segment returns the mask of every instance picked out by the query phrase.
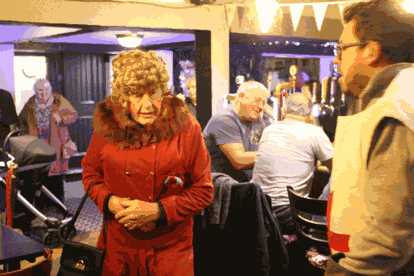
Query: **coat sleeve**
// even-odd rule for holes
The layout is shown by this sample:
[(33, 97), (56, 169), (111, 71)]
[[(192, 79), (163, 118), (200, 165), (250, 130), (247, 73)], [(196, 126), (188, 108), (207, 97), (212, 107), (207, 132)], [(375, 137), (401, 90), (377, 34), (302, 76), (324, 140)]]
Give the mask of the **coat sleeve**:
[(388, 118), (382, 121), (377, 128), (372, 141), (367, 167), (369, 181), (363, 191), (367, 199), (365, 203), (369, 216), (365, 217), (365, 229), (355, 236), (356, 249), (350, 252), (338, 264), (356, 273), (378, 275), (384, 275), (398, 270), (414, 257), (414, 150), (414, 133), (400, 122), (394, 119)]
[(72, 124), (76, 121), (78, 117), (78, 113), (77, 112), (68, 100), (61, 96), (61, 106), (59, 110), (59, 115), (60, 115), (62, 119), (62, 123), (67, 126), (68, 125)]
[(92, 137), (85, 156), (82, 161), (82, 165), (83, 173), (82, 178), (85, 191), (87, 191), (90, 187), (89, 194), (90, 198), (95, 202), (99, 209), (103, 212), (105, 209), (105, 204), (107, 200), (108, 196), (110, 196), (110, 191), (107, 187), (104, 182), (104, 173), (102, 164), (101, 153), (106, 143), (104, 138), (94, 133)]
[(191, 125), (184, 135), (183, 144), (187, 162), (186, 166), (191, 180), (192, 184), (180, 194), (171, 195), (161, 199), (160, 201), (164, 209), (167, 219), (167, 224), (170, 225), (182, 221), (207, 207), (212, 202), (214, 190), (211, 179), (210, 158), (203, 139), (200, 125), (193, 119), (191, 119)]
[(19, 128), (22, 134), (29, 134), (29, 130), (28, 113), (28, 103), (26, 103), (18, 116), (18, 122)]

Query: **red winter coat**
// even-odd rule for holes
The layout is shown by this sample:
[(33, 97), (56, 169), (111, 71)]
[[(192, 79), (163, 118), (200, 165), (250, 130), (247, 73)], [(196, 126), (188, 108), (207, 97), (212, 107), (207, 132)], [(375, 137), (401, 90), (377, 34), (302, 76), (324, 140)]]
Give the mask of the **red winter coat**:
[[(116, 221), (112, 215), (106, 218), (107, 232), (105, 240), (101, 232), (98, 247), (106, 249), (103, 275), (178, 276), (194, 275), (193, 268), (192, 229), (193, 220), (192, 216), (209, 205), (213, 198), (213, 189), (210, 170), (210, 159), (203, 140), (200, 126), (193, 117), (185, 121), (185, 129), (176, 132), (171, 139), (163, 139), (157, 143), (145, 146), (125, 148), (120, 146), (111, 136), (114, 131), (122, 131), (117, 122), (116, 114), (109, 105), (104, 103), (99, 107), (95, 118), (100, 116), (99, 112), (106, 113), (102, 116), (107, 130), (97, 134), (96, 127), (83, 162), (83, 182), (86, 190), (93, 185), (89, 195), (95, 202), (100, 210), (104, 210), (105, 199), (111, 194), (121, 197), (125, 197), (153, 202), (159, 200), (165, 210), (167, 225), (160, 227), (149, 233), (145, 233), (138, 230), (129, 231)], [(184, 180), (184, 186), (170, 185), (166, 191), (162, 185), (167, 176), (177, 176)]]

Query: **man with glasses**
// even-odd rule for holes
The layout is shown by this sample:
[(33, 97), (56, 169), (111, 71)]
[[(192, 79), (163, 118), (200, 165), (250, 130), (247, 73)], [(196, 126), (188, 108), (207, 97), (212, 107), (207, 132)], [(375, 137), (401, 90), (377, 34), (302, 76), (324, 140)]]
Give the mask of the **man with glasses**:
[(413, 56), (414, 52), (414, 15), (404, 11), (397, 0), (374, 0), (351, 5), (344, 13), (344, 28), (336, 49), (337, 56), (334, 62), (339, 66), (342, 77), (342, 90), (353, 96), (354, 100), (349, 116), (339, 117), (336, 132), (331, 189), (328, 207), (328, 239), (333, 257), (327, 262), (326, 275), (413, 275), (414, 253), (414, 92), (413, 88), (414, 74)]

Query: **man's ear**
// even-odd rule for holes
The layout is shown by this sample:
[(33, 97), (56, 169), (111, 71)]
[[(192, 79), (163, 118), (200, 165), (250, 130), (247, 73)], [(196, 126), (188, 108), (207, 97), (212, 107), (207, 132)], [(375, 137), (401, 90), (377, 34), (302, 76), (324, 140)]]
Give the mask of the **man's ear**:
[(367, 65), (374, 66), (378, 64), (382, 61), (382, 48), (380, 44), (375, 41), (371, 41), (364, 47), (363, 52), (362, 59), (364, 60)]

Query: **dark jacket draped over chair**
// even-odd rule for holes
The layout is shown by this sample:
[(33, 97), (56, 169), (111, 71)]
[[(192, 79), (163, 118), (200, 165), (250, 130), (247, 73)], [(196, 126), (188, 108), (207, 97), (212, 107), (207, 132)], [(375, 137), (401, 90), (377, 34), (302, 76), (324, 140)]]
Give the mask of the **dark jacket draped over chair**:
[(196, 275), (217, 276), (225, 275), (254, 276), (286, 275), (288, 263), (288, 255), (280, 232), (278, 223), (272, 215), (270, 203), (258, 185), (251, 183), (232, 184), (231, 191), (231, 198), (226, 221), (224, 227), (219, 224), (211, 224), (207, 217), (208, 213), (196, 219), (195, 230), (195, 253)]

